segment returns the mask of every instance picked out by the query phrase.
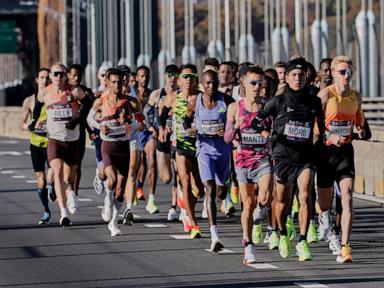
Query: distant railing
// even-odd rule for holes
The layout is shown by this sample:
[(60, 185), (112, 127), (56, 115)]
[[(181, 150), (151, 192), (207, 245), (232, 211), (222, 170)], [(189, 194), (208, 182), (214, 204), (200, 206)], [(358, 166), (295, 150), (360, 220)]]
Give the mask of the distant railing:
[(362, 105), (364, 112), (365, 116), (367, 119), (370, 126), (375, 128), (377, 129), (384, 130), (384, 97), (365, 97), (367, 98), (363, 98), (363, 105)]

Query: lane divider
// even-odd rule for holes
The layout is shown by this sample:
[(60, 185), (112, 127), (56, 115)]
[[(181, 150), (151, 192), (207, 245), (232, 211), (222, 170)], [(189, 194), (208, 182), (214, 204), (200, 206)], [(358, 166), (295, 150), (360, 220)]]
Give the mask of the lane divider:
[(321, 284), (317, 282), (295, 282), (294, 284), (303, 288), (328, 288), (328, 286)]
[(164, 224), (145, 224), (144, 226), (148, 228), (167, 228), (168, 226)]

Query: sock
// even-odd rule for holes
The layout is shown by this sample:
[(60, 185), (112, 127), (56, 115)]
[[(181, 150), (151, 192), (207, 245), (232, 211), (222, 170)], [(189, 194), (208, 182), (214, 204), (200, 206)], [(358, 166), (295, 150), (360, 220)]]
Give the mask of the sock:
[(172, 208), (176, 210), (176, 205), (171, 205), (171, 209)]
[(37, 192), (41, 202), (43, 206), (45, 211), (48, 212), (49, 212), (48, 201), (48, 193), (46, 188), (40, 189), (42, 188), (40, 188), (36, 189), (36, 193)]
[(299, 242), (300, 242), (304, 240), (306, 240), (307, 236), (306, 238), (306, 235), (304, 235), (300, 234), (299, 239), (298, 243)]
[(255, 214), (254, 224), (256, 225), (261, 224), (265, 217), (265, 214), (266, 210), (264, 205), (260, 204), (259, 203), (256, 209)]
[(128, 203), (127, 201), (127, 205), (126, 205), (128, 210), (131, 210), (132, 208), (132, 203)]
[(64, 217), (68, 217), (68, 209), (66, 208), (60, 208), (61, 217), (64, 218)]
[(149, 194), (148, 197), (148, 201), (154, 201), (155, 200), (154, 195), (155, 194)]
[(219, 238), (218, 234), (217, 227), (216, 225), (212, 225), (211, 227), (210, 225), (211, 241), (213, 242), (217, 241)]

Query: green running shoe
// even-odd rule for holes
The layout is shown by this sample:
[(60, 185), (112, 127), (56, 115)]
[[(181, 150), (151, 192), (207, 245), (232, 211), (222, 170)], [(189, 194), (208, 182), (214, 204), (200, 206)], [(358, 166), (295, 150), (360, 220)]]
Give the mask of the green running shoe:
[(154, 199), (148, 199), (148, 201), (145, 210), (146, 208), (146, 211), (150, 214), (159, 213), (159, 209)]
[(253, 225), (252, 234), (252, 242), (255, 244), (260, 244), (262, 241), (262, 224), (260, 223), (261, 224)]
[(312, 259), (312, 255), (310, 251), (306, 240), (301, 240), (296, 246), (296, 255), (299, 257), (298, 260), (301, 261), (311, 260)]
[(296, 195), (294, 195), (292, 206), (292, 210), (296, 215), (299, 211), (299, 203)]
[(284, 258), (288, 258), (290, 255), (291, 257), (292, 249), (290, 240), (287, 235), (281, 235), (280, 237), (279, 248), (279, 252), (281, 257)]
[(289, 238), (291, 241), (295, 239), (296, 235), (296, 232), (294, 224), (293, 218), (289, 217), (288, 216), (286, 224), (287, 234)]
[(268, 246), (269, 250), (273, 250), (278, 248), (279, 246), (279, 239), (278, 235), (276, 231), (272, 231), (269, 237)]
[(315, 243), (319, 241), (317, 234), (317, 232), (314, 224), (311, 223), (309, 226), (309, 228), (307, 234), (307, 242), (310, 243)]

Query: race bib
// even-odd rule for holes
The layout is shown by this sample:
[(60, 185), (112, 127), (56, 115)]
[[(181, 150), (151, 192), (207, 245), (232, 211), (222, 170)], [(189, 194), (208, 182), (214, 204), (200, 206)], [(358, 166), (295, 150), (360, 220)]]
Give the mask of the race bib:
[(253, 129), (243, 129), (241, 132), (241, 142), (242, 146), (257, 146), (264, 145), (268, 142), (267, 141), (260, 133), (256, 133)]
[(114, 138), (122, 138), (128, 136), (127, 133), (126, 127), (124, 124), (122, 125), (117, 122), (113, 121), (105, 121), (104, 123), (107, 127), (108, 128), (108, 132), (107, 137)]
[(166, 126), (169, 130), (170, 131), (174, 130), (173, 129), (173, 120), (171, 119), (167, 119), (166, 122)]
[(34, 132), (40, 135), (45, 135), (47, 134), (46, 121), (42, 122), (40, 122), (40, 127), (35, 129)]
[(71, 120), (73, 115), (72, 112), (72, 108), (67, 106), (63, 106), (59, 105), (61, 106), (53, 106), (50, 110), (49, 108), (47, 112), (49, 117), (55, 122), (65, 122)]
[(219, 120), (202, 120), (202, 126), (201, 124), (202, 129), (201, 133), (202, 135), (211, 136), (216, 136), (220, 130), (224, 130), (224, 123), (223, 123), (220, 118)]
[(309, 122), (289, 121), (289, 122), (285, 124), (284, 133), (284, 134), (288, 139), (295, 140), (307, 140), (310, 138), (311, 130), (310, 124)]
[(351, 135), (352, 123), (350, 120), (342, 121), (334, 120), (330, 122), (329, 128), (330, 132), (334, 134), (336, 134), (340, 136), (347, 137)]

